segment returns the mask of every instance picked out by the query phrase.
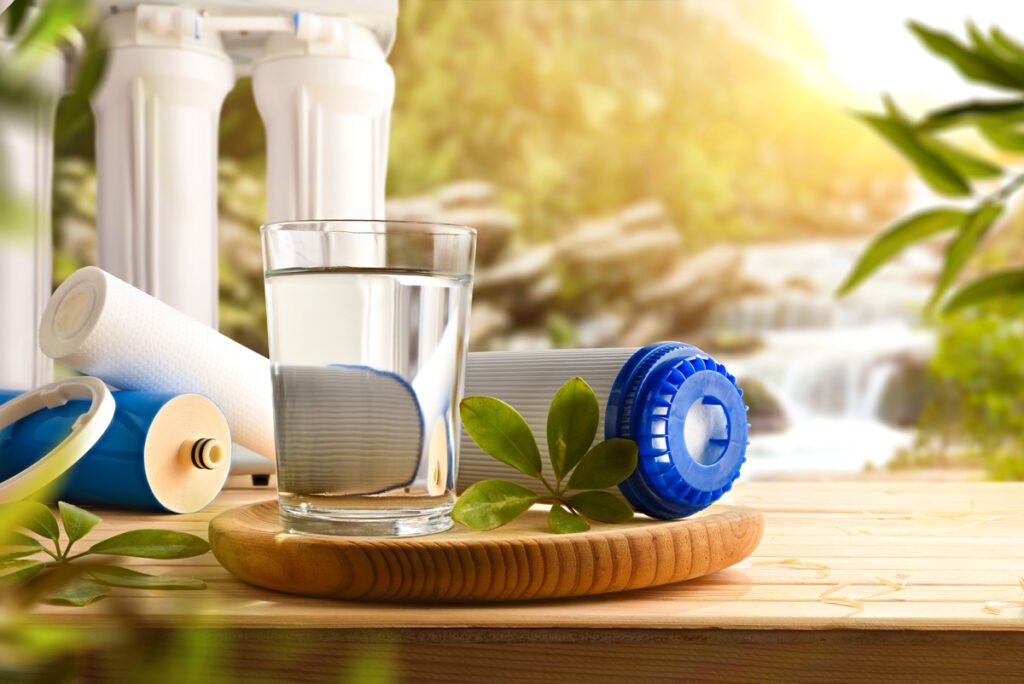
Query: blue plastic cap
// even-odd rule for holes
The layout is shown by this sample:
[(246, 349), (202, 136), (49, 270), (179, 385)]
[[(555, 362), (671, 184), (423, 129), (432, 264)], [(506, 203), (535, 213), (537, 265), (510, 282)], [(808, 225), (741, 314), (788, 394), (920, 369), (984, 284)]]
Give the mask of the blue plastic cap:
[(605, 417), (605, 438), (631, 438), (639, 444), (638, 469), (618, 487), (635, 509), (655, 518), (670, 519), (685, 517), (705, 508), (731, 488), (745, 460), (748, 424), (742, 392), (724, 366), (696, 347), (676, 342), (659, 342), (638, 350), (620, 371), (610, 394)]

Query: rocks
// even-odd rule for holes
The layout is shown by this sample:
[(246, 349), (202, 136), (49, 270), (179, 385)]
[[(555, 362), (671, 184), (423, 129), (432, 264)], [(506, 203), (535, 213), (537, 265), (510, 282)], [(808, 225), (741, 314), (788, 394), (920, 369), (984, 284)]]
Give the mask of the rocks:
[(883, 422), (891, 427), (908, 428), (916, 425), (927, 401), (929, 389), (928, 372), (929, 361), (925, 358), (921, 358), (910, 355), (902, 355), (891, 360), (893, 368), (886, 381), (876, 408), (877, 417)]
[(444, 186), (431, 195), (388, 200), (386, 210), (388, 218), (395, 220), (435, 222), (470, 226), (477, 230), (477, 266), (489, 264), (508, 246), (518, 226), (518, 218), (510, 212), (498, 206), (494, 187), (489, 183), (481, 181), (463, 181)]
[(784, 431), (788, 427), (789, 422), (781, 403), (760, 380), (752, 378), (737, 379), (737, 384), (743, 391), (743, 399), (749, 410), (748, 414), (749, 430), (750, 434)]

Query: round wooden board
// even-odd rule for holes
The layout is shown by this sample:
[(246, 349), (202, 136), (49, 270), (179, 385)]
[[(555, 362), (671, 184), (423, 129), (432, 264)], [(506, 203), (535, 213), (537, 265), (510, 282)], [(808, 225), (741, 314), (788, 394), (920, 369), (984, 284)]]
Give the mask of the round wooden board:
[(677, 521), (656, 521), (638, 515), (632, 523), (614, 524), (593, 523), (588, 532), (559, 535), (546, 531), (546, 509), (536, 507), (505, 527), (484, 533), (457, 526), (441, 534), (395, 539), (312, 536), (285, 533), (279, 523), (276, 500), (229, 510), (210, 521), (209, 540), (217, 561), (241, 580), (267, 589), (299, 595), (359, 600), (425, 602), (468, 602), (521, 600), (601, 594), (673, 583), (706, 575), (727, 567), (747, 557), (761, 540), (764, 519), (759, 512), (743, 507), (714, 506), (694, 516)]

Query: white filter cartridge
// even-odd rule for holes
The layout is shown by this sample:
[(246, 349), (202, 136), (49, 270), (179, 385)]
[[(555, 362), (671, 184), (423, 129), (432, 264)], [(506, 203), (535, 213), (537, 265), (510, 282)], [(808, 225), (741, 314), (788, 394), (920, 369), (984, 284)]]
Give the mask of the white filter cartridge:
[(53, 294), (44, 312), (39, 336), (43, 351), (52, 358), (121, 389), (181, 394), (194, 393), (206, 396), (219, 406), (229, 421), (234, 441), (268, 458), (274, 458), (270, 371), (266, 358), (98, 268), (89, 266), (71, 274)]

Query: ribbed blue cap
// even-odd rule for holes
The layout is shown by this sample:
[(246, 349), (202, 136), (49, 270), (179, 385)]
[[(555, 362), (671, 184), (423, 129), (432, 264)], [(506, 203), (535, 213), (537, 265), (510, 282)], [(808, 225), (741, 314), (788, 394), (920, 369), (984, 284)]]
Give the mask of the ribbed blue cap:
[[(740, 472), (748, 443), (748, 422), (742, 392), (724, 366), (696, 347), (676, 342), (659, 342), (638, 350), (620, 371), (610, 394), (605, 417), (605, 438), (621, 437), (635, 440), (639, 444), (638, 469), (618, 487), (635, 509), (655, 518), (670, 519), (685, 517), (705, 508), (729, 490)], [(688, 415), (692, 421), (700, 420), (701, 426), (691, 425), (689, 447), (686, 426)], [(699, 426), (706, 434), (692, 435)]]

